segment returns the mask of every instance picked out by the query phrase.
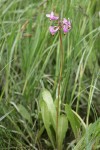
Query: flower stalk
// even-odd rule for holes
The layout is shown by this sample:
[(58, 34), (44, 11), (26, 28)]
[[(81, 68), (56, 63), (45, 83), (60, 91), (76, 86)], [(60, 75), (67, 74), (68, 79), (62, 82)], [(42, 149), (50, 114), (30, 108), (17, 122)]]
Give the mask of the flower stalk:
[(59, 30), (59, 34), (60, 48), (60, 69), (58, 83), (58, 94), (57, 107), (57, 116), (56, 120), (57, 118), (56, 123), (56, 130), (57, 128), (56, 135), (57, 149), (59, 150), (59, 146), (57, 145), (59, 145), (58, 141), (59, 143), (58, 139), (59, 141), (58, 130), (59, 122), (60, 108), (60, 102), (61, 88), (62, 75), (63, 71), (63, 60), (64, 62), (63, 48), (62, 37), (61, 30)]

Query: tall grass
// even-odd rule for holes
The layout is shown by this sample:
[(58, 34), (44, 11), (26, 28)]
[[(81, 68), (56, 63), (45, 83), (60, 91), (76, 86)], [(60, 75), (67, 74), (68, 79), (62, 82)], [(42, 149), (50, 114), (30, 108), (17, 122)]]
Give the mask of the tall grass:
[[(99, 0), (85, 0), (87, 1), (74, 0), (76, 1), (68, 0), (63, 1), (59, 0), (54, 0), (48, 1), (44, 0), (40, 1), (35, 0), (31, 1), (25, 0), (0, 0), (0, 149), (26, 149), (36, 149), (40, 150), (53, 149), (53, 145), (48, 136), (42, 118), (40, 106), (40, 97), (42, 89), (46, 88), (51, 94), (55, 102), (57, 98), (58, 86), (58, 80), (60, 65), (60, 46), (58, 34), (51, 36), (48, 30), (50, 23), (46, 17), (46, 13), (50, 13), (52, 10), (61, 15), (72, 20), (72, 29), (67, 35), (63, 35), (64, 62), (61, 86), (61, 109), (62, 113), (65, 113), (63, 108), (67, 104), (66, 108), (67, 115), (69, 109), (70, 115), (68, 116), (70, 124), (66, 133), (66, 136), (63, 142), (63, 148), (67, 150), (68, 149), (82, 150), (99, 149), (100, 147), (99, 141), (100, 135), (100, 122), (99, 118), (100, 114), (100, 75), (100, 58), (99, 35), (100, 31), (99, 24), (100, 15), (99, 10)], [(76, 132), (72, 129), (76, 122), (71, 120), (69, 116), (74, 114), (80, 121), (80, 126), (85, 123), (85, 130), (78, 130), (78, 137), (74, 136)]]

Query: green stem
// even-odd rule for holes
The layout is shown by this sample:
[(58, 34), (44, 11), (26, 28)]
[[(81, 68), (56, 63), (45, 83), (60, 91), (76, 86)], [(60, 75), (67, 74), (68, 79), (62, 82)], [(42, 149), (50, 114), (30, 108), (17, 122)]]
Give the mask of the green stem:
[(57, 149), (58, 150), (59, 150), (59, 145), (58, 138), (59, 140), (58, 133), (58, 125), (59, 121), (60, 107), (60, 99), (61, 85), (62, 76), (63, 66), (63, 48), (62, 39), (61, 30), (59, 30), (59, 34), (60, 46), (60, 70), (58, 84), (58, 95), (57, 108), (57, 115), (56, 128), (57, 130), (56, 135)]

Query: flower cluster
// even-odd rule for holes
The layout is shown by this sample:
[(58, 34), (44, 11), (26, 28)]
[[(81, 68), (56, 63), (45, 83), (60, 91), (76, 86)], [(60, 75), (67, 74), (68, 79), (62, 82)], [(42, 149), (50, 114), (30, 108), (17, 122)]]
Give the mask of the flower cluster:
[(50, 18), (48, 19), (55, 21), (53, 20), (58, 20), (58, 25), (56, 26), (50, 26), (49, 29), (50, 32), (53, 36), (58, 30), (62, 29), (65, 35), (71, 28), (71, 23), (69, 19), (68, 20), (65, 18), (63, 18), (63, 21), (60, 21), (58, 16), (55, 16), (53, 11), (52, 13), (51, 11), (51, 14), (46, 14), (46, 17)]

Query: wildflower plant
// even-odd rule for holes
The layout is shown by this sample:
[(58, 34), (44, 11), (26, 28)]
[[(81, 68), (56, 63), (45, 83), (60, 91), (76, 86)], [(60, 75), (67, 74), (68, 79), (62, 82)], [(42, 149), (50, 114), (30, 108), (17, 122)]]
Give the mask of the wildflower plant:
[[(68, 104), (65, 104), (65, 109), (66, 110), (62, 111), (60, 106), (61, 100), (61, 86), (63, 70), (63, 66), (64, 54), (63, 49), (62, 34), (62, 30), (64, 34), (68, 33), (71, 28), (71, 23), (69, 19), (64, 18), (61, 20), (59, 16), (55, 16), (54, 12), (49, 13), (51, 14), (46, 14), (46, 18), (47, 16), (50, 20), (51, 22), (52, 20), (55, 24), (49, 27), (49, 32), (50, 30), (51, 35), (55, 35), (56, 32), (60, 33), (59, 34), (60, 53), (59, 59), (60, 63), (60, 66), (58, 80), (58, 87), (57, 85), (58, 96), (56, 101), (56, 105), (49, 91), (45, 89), (42, 91), (40, 104), (42, 117), (45, 127), (52, 144), (53, 148), (58, 150), (62, 150), (63, 148), (63, 142), (66, 135), (66, 134), (68, 127), (68, 121), (70, 122), (74, 135), (77, 136), (78, 130), (76, 130), (80, 128), (80, 121), (83, 125), (83, 128), (85, 128), (84, 122), (83, 122), (77, 114), (77, 117), (71, 108)], [(73, 125), (73, 122), (75, 122), (75, 125)], [(63, 112), (65, 113), (62, 113)]]
[[(62, 114), (61, 112), (60, 105), (60, 101), (61, 97), (60, 94), (61, 88), (60, 90), (62, 78), (63, 66), (63, 55), (64, 57), (63, 50), (62, 36), (61, 32), (63, 31), (64, 34), (68, 33), (71, 28), (71, 24), (70, 20), (65, 18), (61, 19), (60, 18), (60, 17), (55, 15), (53, 11), (49, 14), (46, 14), (46, 18), (47, 16), (52, 22), (53, 23), (55, 24), (49, 27), (49, 32), (50, 30), (51, 35), (55, 35), (56, 32), (59, 32), (59, 36), (60, 52), (60, 60), (59, 58), (60, 63), (60, 67), (58, 79), (58, 86), (57, 88), (58, 94), (56, 106), (54, 103), (51, 94), (45, 89), (42, 93), (42, 99), (40, 103), (41, 110), (42, 116), (43, 121), (49, 137), (54, 148), (58, 148), (56, 149), (61, 150), (62, 148), (63, 141), (65, 137), (68, 127), (68, 120), (66, 114)], [(54, 130), (53, 131), (55, 131), (55, 135), (56, 139), (54, 137), (54, 133), (52, 133), (52, 129), (51, 131), (50, 126), (52, 126)]]

